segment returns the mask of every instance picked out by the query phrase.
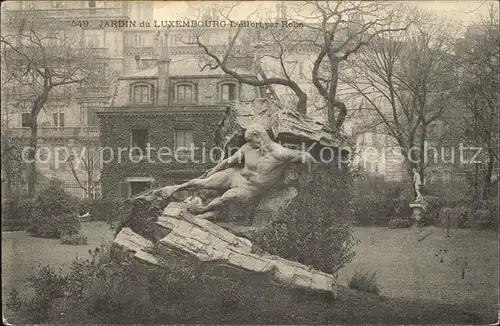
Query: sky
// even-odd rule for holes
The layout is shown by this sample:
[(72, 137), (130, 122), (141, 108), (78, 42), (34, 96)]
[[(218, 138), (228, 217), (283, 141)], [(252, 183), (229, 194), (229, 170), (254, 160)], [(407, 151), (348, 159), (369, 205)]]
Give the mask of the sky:
[[(470, 1), (466, 0), (456, 1), (406, 1), (420, 8), (461, 23), (463, 25), (468, 25), (478, 20), (480, 16), (488, 13), (489, 4), (493, 4), (498, 8), (499, 2), (492, 0)], [(196, 1), (192, 1), (190, 5), (187, 1), (155, 1), (154, 19), (159, 20), (182, 19), (187, 17), (194, 6), (200, 2)], [(239, 9), (235, 14), (234, 19), (246, 19), (248, 13), (258, 8), (269, 8), (268, 12), (274, 12), (277, 4), (282, 1), (245, 1), (238, 5)]]

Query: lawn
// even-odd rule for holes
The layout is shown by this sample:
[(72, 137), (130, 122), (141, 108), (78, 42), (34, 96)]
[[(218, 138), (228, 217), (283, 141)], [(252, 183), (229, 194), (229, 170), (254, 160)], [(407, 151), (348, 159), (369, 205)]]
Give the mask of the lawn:
[(14, 288), (22, 294), (29, 294), (29, 289), (24, 281), (27, 277), (31, 276), (37, 266), (49, 264), (60, 267), (65, 271), (69, 266), (73, 258), (78, 257), (86, 258), (90, 257), (88, 250), (97, 247), (104, 241), (111, 241), (113, 238), (113, 233), (105, 223), (100, 222), (84, 223), (82, 227), (82, 234), (86, 236), (89, 244), (76, 246), (70, 245), (61, 245), (58, 239), (50, 239), (31, 237), (24, 232), (2, 232), (2, 298)]
[[(417, 241), (413, 229), (392, 229), (377, 227), (357, 227), (354, 232), (360, 243), (355, 247), (356, 255), (353, 261), (340, 271), (340, 282), (345, 285), (356, 269), (363, 268), (378, 272), (381, 296), (376, 296), (341, 288), (339, 301), (334, 304), (315, 300), (304, 305), (304, 323), (323, 322), (330, 320), (340, 323), (377, 322), (372, 318), (378, 317), (379, 322), (385, 321), (382, 317), (397, 323), (441, 322), (456, 323), (471, 323), (478, 322), (478, 316), (483, 316), (482, 322), (494, 321), (498, 311), (499, 240), (497, 232), (472, 230), (452, 230), (450, 238), (445, 238), (443, 229), (426, 228), (424, 232), (433, 231), (424, 240)], [(73, 257), (88, 257), (88, 250), (97, 247), (104, 240), (112, 240), (112, 233), (105, 223), (88, 223), (83, 226), (83, 234), (87, 236), (89, 245), (75, 246), (60, 245), (58, 240), (36, 238), (27, 236), (24, 232), (8, 232), (2, 234), (2, 293), (4, 297), (13, 288), (24, 294), (29, 294), (28, 289), (24, 281), (26, 277), (30, 276), (38, 265), (51, 264), (62, 267), (65, 271)], [(312, 319), (311, 311), (317, 311), (319, 320)], [(443, 318), (438, 316), (442, 313), (447, 315)], [(362, 309), (361, 315), (355, 309)], [(297, 310), (297, 317), (302, 313)]]
[(391, 229), (379, 227), (355, 227), (355, 236), (361, 241), (355, 248), (356, 255), (351, 263), (341, 270), (339, 280), (345, 285), (356, 269), (365, 269), (378, 272), (381, 295), (398, 298), (434, 300), (443, 303), (450, 303), (473, 307), (479, 311), (495, 316), (498, 312), (499, 256), (499, 232), (486, 230), (456, 229), (450, 230), (450, 238), (445, 237), (446, 233), (444, 229), (430, 227), (424, 229), (422, 234), (430, 234), (419, 242), (414, 229)]

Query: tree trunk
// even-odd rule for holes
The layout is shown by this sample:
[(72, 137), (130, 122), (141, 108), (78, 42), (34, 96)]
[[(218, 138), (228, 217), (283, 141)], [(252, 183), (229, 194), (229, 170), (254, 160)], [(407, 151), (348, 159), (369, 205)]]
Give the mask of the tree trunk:
[(37, 180), (36, 158), (36, 154), (38, 135), (38, 131), (36, 122), (32, 122), (30, 140), (29, 144), (30, 148), (28, 158), (29, 161), (28, 166), (28, 198), (32, 198), (35, 196)]
[(491, 185), (491, 181), (494, 164), (494, 160), (495, 160), (494, 154), (491, 148), (488, 148), (488, 159), (487, 166), (484, 177), (483, 189), (482, 198), (484, 200), (488, 200), (490, 196)]
[(424, 181), (425, 177), (424, 172), (425, 174), (425, 164), (426, 162), (424, 161), (425, 157), (425, 150), (426, 132), (427, 132), (425, 123), (422, 126), (422, 134), (420, 138), (420, 149), (418, 161), (419, 161), (418, 166), (418, 172), (419, 170), (421, 184), (424, 185)]
[[(5, 169), (6, 178), (5, 183), (6, 183), (6, 187), (3, 189), (1, 190), (5, 190), (7, 199), (8, 198), (11, 198), (13, 193), (12, 186), (12, 175), (10, 167), (9, 167)], [(2, 179), (2, 185), (4, 182), (3, 181)], [(7, 164), (9, 164), (8, 162)]]
[(307, 111), (307, 103), (308, 99), (306, 94), (297, 94), (298, 96), (298, 102), (296, 108), (299, 113), (303, 115), (306, 115)]

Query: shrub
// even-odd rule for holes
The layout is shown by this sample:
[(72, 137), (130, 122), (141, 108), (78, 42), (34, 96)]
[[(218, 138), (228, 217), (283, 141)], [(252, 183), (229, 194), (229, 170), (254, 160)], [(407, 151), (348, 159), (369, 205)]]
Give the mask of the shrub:
[(461, 207), (455, 208), (443, 207), (439, 214), (441, 224), (446, 227), (459, 228), (467, 227), (468, 221), (471, 215), (471, 209)]
[(65, 278), (62, 276), (60, 271), (57, 273), (55, 268), (49, 265), (47, 265), (42, 267), (32, 276), (28, 279), (30, 286), (34, 291), (34, 296), (31, 300), (27, 302), (25, 309), (33, 323), (41, 323), (49, 321), (50, 310), (52, 306), (52, 302), (58, 298), (62, 298), (64, 295), (63, 286), (65, 282)]
[(7, 199), (2, 199), (2, 205), (1, 209), (2, 215), (2, 219), (13, 219), (18, 218), (17, 209), (17, 205), (18, 207), (17, 201), (13, 198), (5, 198)]
[(123, 212), (122, 208), (124, 204), (125, 199), (115, 198), (111, 199), (85, 199), (80, 201), (79, 210), (79, 214), (82, 215), (88, 212), (91, 215), (88, 217), (88, 221), (103, 221), (108, 222), (111, 224), (121, 220)]
[(475, 214), (470, 214), (469, 219), (466, 225), (469, 227), (484, 229), (489, 227), (492, 223), (492, 216), (490, 215), (490, 211), (486, 209), (478, 209), (473, 213)]
[(2, 227), (4, 231), (17, 231), (26, 229), (27, 223), (32, 214), (33, 206), (33, 201), (30, 199), (12, 198), (2, 199)]
[[(91, 252), (92, 260), (76, 259), (71, 263), (69, 274), (62, 276), (49, 266), (41, 268), (32, 279), (31, 286), (36, 289), (32, 302), (23, 303), (22, 314), (28, 318), (27, 322), (69, 324), (81, 323), (90, 324), (164, 323), (166, 319), (170, 322), (194, 324), (201, 322), (208, 322), (214, 324), (237, 324), (250, 321), (264, 322), (264, 318), (275, 322), (285, 321), (297, 298), (297, 293), (275, 284), (270, 275), (252, 275), (214, 265), (207, 265), (190, 259), (177, 257), (165, 258), (166, 267), (161, 269), (153, 266), (143, 266), (126, 260), (119, 263), (111, 262), (109, 254), (109, 246), (105, 245), (98, 251)], [(19, 305), (19, 298), (14, 298), (11, 305)]]
[(60, 242), (61, 244), (72, 245), (86, 245), (87, 243), (87, 237), (77, 233), (78, 234), (67, 235), (63, 235), (61, 238)]
[[(382, 180), (375, 183), (362, 181), (357, 183), (357, 190), (355, 202), (356, 210), (354, 220), (357, 225), (372, 226), (388, 226), (391, 217), (408, 218), (412, 213), (409, 205), (412, 195), (408, 193), (407, 184), (399, 184), (388, 182)], [(368, 189), (362, 189), (366, 186)]]
[(30, 235), (51, 238), (60, 238), (63, 229), (70, 231), (70, 233), (77, 233), (80, 229), (81, 225), (78, 215), (78, 201), (72, 196), (65, 192), (58, 180), (52, 179), (48, 186), (42, 189), (37, 195), (34, 202), (33, 212), (28, 223), (27, 231)]
[(161, 215), (164, 209), (170, 201), (169, 199), (162, 199), (159, 197), (154, 197), (151, 201), (134, 198), (126, 200), (120, 201), (116, 208), (114, 220), (108, 220), (111, 226), (116, 232), (117, 235), (123, 227), (129, 227), (135, 232), (154, 242), (156, 242), (161, 239), (164, 235), (162, 232), (158, 232), (159, 230), (155, 223)]
[(356, 242), (352, 234), (353, 202), (353, 173), (337, 169), (335, 164), (323, 164), (314, 167), (309, 181), (301, 183), (298, 195), (285, 210), (287, 219), (274, 223), (254, 242), (264, 250), (287, 259), (295, 260), (328, 273), (333, 273), (351, 260), (354, 254), (350, 251)]
[(108, 252), (109, 244), (104, 244), (97, 248), (93, 251), (89, 250), (92, 259), (81, 259), (77, 258), (73, 260), (68, 274), (64, 275), (53, 267), (49, 265), (43, 266), (38, 269), (33, 276), (28, 278), (29, 285), (34, 291), (34, 295), (30, 300), (20, 299), (16, 290), (12, 290), (8, 302), (12, 307), (9, 309), (15, 309), (21, 317), (26, 319), (26, 323), (37, 323), (60, 322), (68, 321), (74, 323), (88, 321), (89, 324), (93, 322), (87, 314), (87, 304), (89, 296), (89, 290), (92, 283), (93, 283), (102, 267), (109, 263), (109, 257)]
[(498, 229), (499, 225), (499, 220), (500, 214), (499, 210), (500, 206), (500, 198), (498, 197), (486, 201), (485, 205), (487, 210), (490, 212), (491, 222), (490, 227), (495, 228), (493, 229)]
[(361, 270), (356, 270), (354, 274), (350, 280), (348, 284), (349, 288), (355, 289), (361, 291), (378, 295), (380, 292), (379, 286), (377, 283), (377, 273), (375, 272), (370, 273), (368, 270), (360, 269)]

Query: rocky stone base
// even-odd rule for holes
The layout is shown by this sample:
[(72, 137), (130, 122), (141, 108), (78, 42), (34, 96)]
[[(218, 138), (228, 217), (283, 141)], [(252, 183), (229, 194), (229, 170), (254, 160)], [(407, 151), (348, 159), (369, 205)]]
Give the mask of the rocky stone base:
[(156, 223), (159, 232), (165, 234), (156, 244), (128, 228), (123, 228), (113, 241), (112, 252), (114, 259), (131, 258), (139, 263), (165, 267), (164, 257), (188, 257), (207, 264), (215, 264), (224, 268), (236, 269), (248, 274), (248, 276), (264, 274), (271, 275), (273, 280), (282, 285), (297, 288), (331, 293), (336, 296), (336, 281), (334, 276), (318, 271), (296, 262), (286, 260), (276, 256), (259, 253), (254, 249), (251, 240), (238, 236), (224, 228), (208, 220), (209, 216), (200, 215), (194, 216), (187, 211), (187, 203), (172, 202), (166, 208)]

